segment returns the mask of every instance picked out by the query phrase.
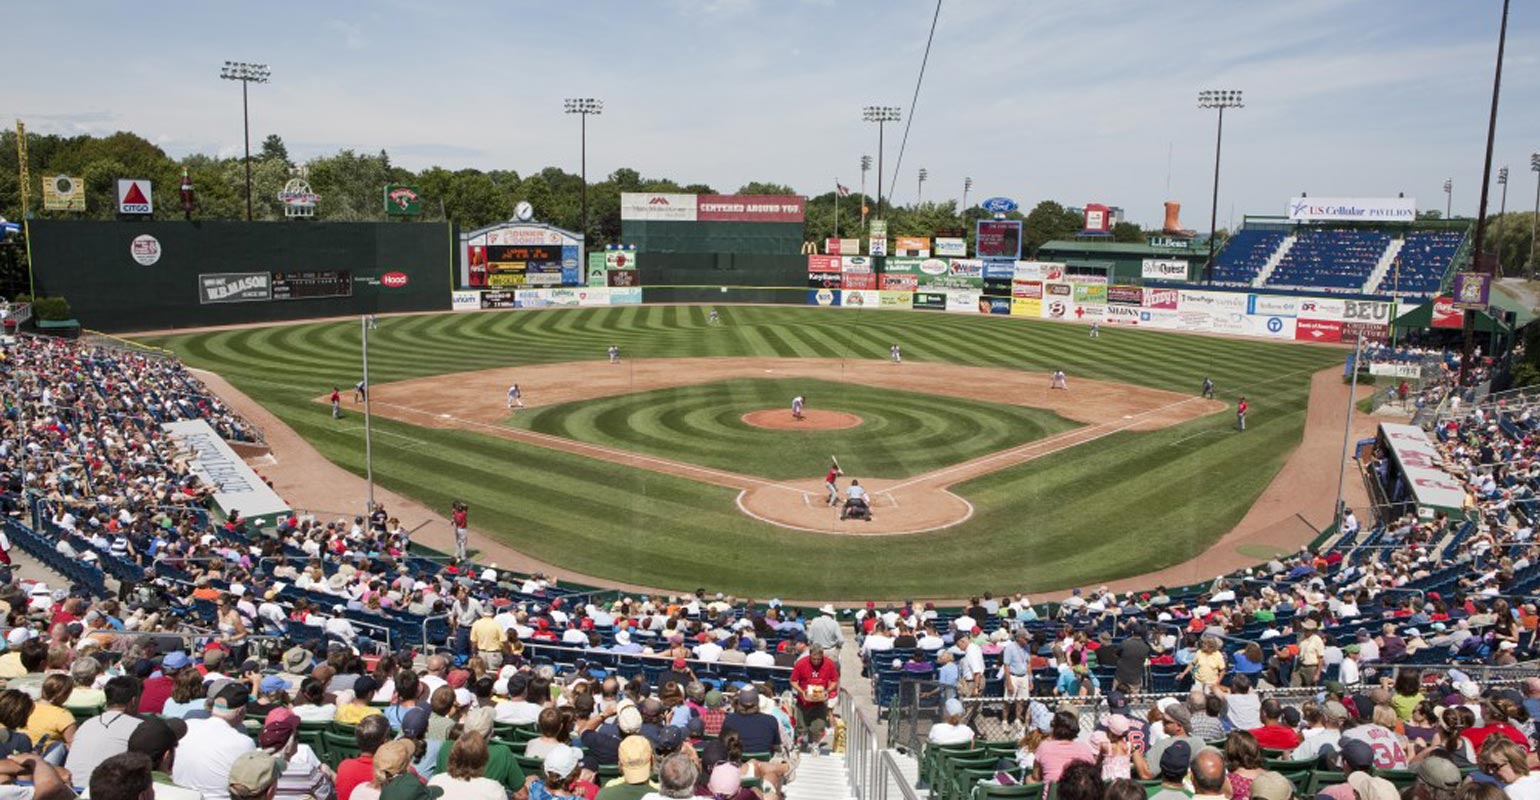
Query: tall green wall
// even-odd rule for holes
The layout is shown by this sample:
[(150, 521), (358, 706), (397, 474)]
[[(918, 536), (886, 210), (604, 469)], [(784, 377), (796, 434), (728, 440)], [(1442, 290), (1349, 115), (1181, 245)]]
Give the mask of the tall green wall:
[[(452, 227), (441, 223), (289, 223), (81, 221), (39, 220), (30, 223), (29, 233), (36, 294), (66, 297), (83, 327), (112, 332), (288, 320), (381, 312), (448, 310), (454, 257)], [(319, 298), (213, 303), (200, 302), (200, 274), (326, 271), (351, 270), (352, 296)], [(159, 241), (161, 256), (153, 265), (139, 264), (131, 254), (131, 243), (143, 234)], [(406, 275), (406, 283), (389, 287), (379, 278), (395, 271)]]

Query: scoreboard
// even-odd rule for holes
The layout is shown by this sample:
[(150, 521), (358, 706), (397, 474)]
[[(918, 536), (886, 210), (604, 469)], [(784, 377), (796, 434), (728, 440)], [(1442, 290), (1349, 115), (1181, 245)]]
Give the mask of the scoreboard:
[(327, 271), (272, 272), (272, 299), (278, 300), (303, 299), (329, 297), (347, 297), (352, 295), (352, 275), (350, 270), (331, 270)]

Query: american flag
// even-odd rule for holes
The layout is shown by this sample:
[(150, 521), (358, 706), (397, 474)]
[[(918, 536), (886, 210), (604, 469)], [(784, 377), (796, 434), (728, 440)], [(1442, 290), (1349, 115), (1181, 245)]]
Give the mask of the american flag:
[(843, 185), (836, 181), (837, 194), (841, 197), (847, 197), (851, 194), (849, 187)]

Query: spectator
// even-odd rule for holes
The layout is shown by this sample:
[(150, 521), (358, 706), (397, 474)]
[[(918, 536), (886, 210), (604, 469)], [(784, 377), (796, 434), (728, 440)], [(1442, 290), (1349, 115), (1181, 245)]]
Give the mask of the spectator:
[[(1160, 717), (1162, 738), (1153, 745), (1143, 754), (1135, 753), (1134, 766), (1141, 779), (1148, 780), (1155, 777), (1155, 770), (1148, 765), (1154, 762), (1158, 769), (1164, 770), (1164, 752), (1176, 742), (1185, 742), (1187, 757), (1206, 748), (1206, 743), (1190, 733), (1191, 717), (1185, 706), (1178, 701), (1172, 700), (1165, 703), (1165, 708)], [(1182, 770), (1186, 771), (1185, 763)]]
[(230, 782), (236, 759), (256, 748), (255, 742), (244, 733), (243, 721), (250, 697), (248, 686), (238, 683), (231, 683), (221, 688), (214, 697), (208, 718), (187, 721), (188, 733), (180, 743), (172, 774), (175, 784), (201, 793), (206, 800), (229, 800)]
[(24, 732), (28, 720), (35, 706), (33, 699), (23, 692), (13, 689), (8, 689), (0, 693), (0, 759), (14, 754), (31, 752), (33, 748), (32, 741)]
[(1192, 800), (1225, 800), (1225, 792), (1227, 781), (1225, 758), (1221, 752), (1213, 748), (1205, 748), (1192, 758), (1190, 773), (1193, 787)]
[(228, 796), (233, 800), (272, 800), (283, 767), (274, 756), (264, 751), (249, 751), (238, 757), (230, 767), (228, 781)]
[(651, 783), (654, 758), (654, 753), (650, 742), (643, 737), (634, 735), (626, 737), (620, 744), (618, 760), (621, 776), (605, 785), (599, 792), (595, 800), (639, 800), (657, 787)]
[(179, 671), (191, 666), (191, 660), (182, 651), (174, 651), (163, 658), (158, 672), (145, 679), (142, 687), (139, 714), (163, 714), (167, 703), (173, 695), (176, 677)]
[(371, 703), (380, 684), (371, 676), (363, 675), (356, 678), (352, 684), (353, 700), (337, 707), (335, 721), (344, 725), (356, 725), (365, 718), (383, 713), (380, 709), (373, 707)]
[(1251, 800), (1292, 800), (1294, 793), (1293, 784), (1285, 777), (1278, 772), (1268, 771), (1263, 771), (1251, 781)]
[(1250, 800), (1252, 783), (1264, 771), (1262, 751), (1255, 737), (1247, 731), (1237, 730), (1232, 732), (1225, 738), (1224, 754), (1225, 766), (1228, 773), (1229, 787), (1227, 794), (1230, 800)]
[(1245, 675), (1237, 675), (1233, 680), (1229, 693), (1224, 695), (1227, 710), (1226, 721), (1232, 729), (1249, 730), (1263, 726), (1260, 712), (1261, 698), (1252, 692), (1253, 684), (1251, 678)]
[(363, 716), (353, 731), (360, 755), (342, 761), (337, 767), (335, 783), (337, 800), (351, 800), (354, 790), (373, 781), (373, 757), (376, 750), (390, 738), (390, 725), (382, 714)]
[(90, 656), (78, 656), (70, 667), (70, 675), (74, 684), (72, 690), (63, 704), (65, 708), (72, 710), (93, 711), (101, 709), (105, 704), (105, 695), (102, 690), (94, 688), (94, 684), (102, 670), (97, 659)]
[[(1118, 779), (1107, 784), (1103, 800), (1146, 800), (1146, 792), (1144, 786), (1132, 779)], [(1169, 791), (1162, 782), (1155, 795), (1150, 797), (1161, 795)], [(1170, 794), (1166, 794), (1161, 800), (1176, 800)], [(1187, 798), (1186, 790), (1179, 792), (1180, 798)]]
[(295, 800), (312, 797), (322, 800), (331, 796), (334, 789), (334, 772), (322, 763), (311, 747), (298, 741), (299, 718), (288, 708), (277, 708), (267, 714), (258, 742), (259, 747), (280, 760), (283, 766), (274, 798), (291, 798)]
[(147, 796), (160, 796), (155, 790), (152, 761), (141, 753), (123, 752), (103, 761), (99, 766), (89, 781), (84, 784), (88, 786), (90, 796), (95, 800), (141, 800)]
[(163, 716), (186, 719), (190, 713), (204, 710), (207, 704), (205, 694), (207, 687), (201, 675), (189, 662), (188, 666), (179, 670), (175, 676), (171, 697), (163, 706)]
[[(502, 786), (510, 793), (516, 793), (525, 785), (526, 776), (508, 745), (491, 739), (495, 713), (489, 708), (475, 708), (466, 713), (463, 725), (464, 733), (478, 733), (482, 738), (482, 749), (487, 752), (487, 759), (481, 774)], [(442, 748), (435, 769), (435, 778), (445, 774), (449, 769), (452, 747)]]
[(1504, 792), (1510, 800), (1540, 800), (1540, 772), (1531, 771), (1525, 750), (1518, 744), (1502, 736), (1490, 736), (1480, 751), (1480, 764), (1482, 771), (1496, 778), (1504, 784)]
[(1220, 684), (1224, 676), (1226, 664), (1224, 655), (1220, 648), (1221, 641), (1216, 636), (1204, 636), (1201, 641), (1200, 649), (1194, 656), (1192, 661), (1177, 677), (1178, 681), (1184, 680), (1191, 674), (1196, 683), (1209, 690)]
[(1160, 789), (1149, 796), (1149, 800), (1186, 800), (1190, 797), (1185, 787), (1185, 780), (1190, 768), (1191, 754), (1188, 743), (1184, 740), (1176, 739), (1170, 745), (1163, 749), (1157, 761), (1160, 783)]
[(1055, 788), (1057, 798), (1061, 800), (1103, 800), (1105, 786), (1098, 766), (1091, 762), (1075, 761), (1065, 766)]
[(943, 721), (932, 725), (927, 737), (929, 742), (934, 745), (954, 745), (970, 743), (976, 738), (973, 729), (963, 722), (964, 709), (960, 700), (954, 698), (945, 702)]
[[(1193, 735), (1206, 741), (1218, 741), (1225, 738), (1225, 730), (1223, 716), (1225, 701), (1219, 694), (1205, 694), (1201, 689), (1195, 688), (1189, 694), (1187, 703), (1190, 714)], [(1239, 683), (1244, 676), (1238, 676), (1234, 680)]]
[(329, 722), (335, 719), (337, 711), (336, 705), (325, 701), (325, 684), (313, 677), (308, 677), (301, 683), (292, 711), (304, 722)]
[[(1359, 790), (1353, 783), (1353, 776), (1359, 774), (1372, 776), (1375, 764), (1375, 751), (1365, 740), (1355, 738), (1349, 739), (1345, 735), (1340, 744), (1340, 769), (1348, 780), (1342, 783), (1329, 785), (1322, 789), (1319, 796), (1336, 800), (1381, 800), (1357, 794)], [(1365, 789), (1377, 788), (1366, 784)]]
[(1101, 766), (1101, 778), (1107, 782), (1131, 777), (1132, 767), (1132, 751), (1128, 736), (1131, 726), (1130, 719), (1120, 714), (1112, 714), (1106, 718), (1102, 730), (1094, 731), (1091, 735), (1089, 742), (1098, 752), (1098, 760)]
[(447, 755), (447, 769), (434, 776), (429, 782), (429, 788), (440, 788), (446, 796), (471, 800), (505, 800), (507, 795), (503, 784), (485, 776), (488, 759), (487, 741), (480, 732), (467, 732), (455, 740)]
[(529, 783), (528, 788), (530, 800), (550, 800), (562, 797), (582, 797), (585, 788), (579, 776), (581, 764), (581, 754), (575, 749), (565, 745), (559, 745), (545, 754), (542, 764), (542, 775)]
[(1269, 698), (1261, 703), (1260, 710), (1262, 725), (1250, 731), (1259, 746), (1271, 750), (1292, 750), (1301, 744), (1300, 736), (1295, 729), (1282, 723), (1283, 705), (1275, 698)]
[(1077, 715), (1073, 711), (1063, 710), (1054, 715), (1051, 725), (1050, 738), (1039, 745), (1034, 754), (1033, 780), (1051, 783), (1058, 781), (1065, 768), (1074, 761), (1096, 762), (1098, 754), (1087, 742), (1078, 741), (1079, 723)]
[[(410, 775), (415, 748), (411, 742), (399, 739), (382, 743), (374, 754), (371, 765), (372, 771), (370, 781), (355, 788), (352, 795), (353, 800), (379, 800), (385, 787), (400, 776)], [(413, 776), (413, 780), (421, 780)]]
[(1334, 700), (1329, 700), (1321, 706), (1321, 719), (1322, 727), (1308, 732), (1300, 744), (1289, 753), (1290, 760), (1299, 761), (1313, 761), (1326, 754), (1335, 754), (1338, 748), (1343, 726), (1349, 719), (1348, 711), (1344, 705)]
[(127, 751), (129, 739), (141, 722), (132, 712), (138, 707), (141, 684), (138, 679), (128, 676), (121, 676), (110, 679), (105, 686), (106, 709), (100, 714), (90, 718), (78, 726), (65, 765), (76, 781), (89, 782), (92, 773), (100, 763), (111, 757)]
[(572, 723), (571, 717), (554, 707), (542, 709), (537, 726), (540, 735), (526, 743), (523, 755), (527, 758), (542, 758), (554, 748), (568, 744), (570, 738)]
[(1454, 762), (1442, 757), (1434, 756), (1425, 759), (1415, 767), (1417, 776), (1414, 784), (1402, 793), (1403, 800), (1453, 800), (1457, 790), (1464, 778), (1458, 766)]
[(659, 766), (659, 792), (646, 794), (642, 800), (682, 800), (693, 796), (695, 786), (698, 780), (699, 770), (693, 759), (684, 754), (677, 754), (664, 759)]
[(817, 748), (821, 745), (827, 726), (829, 704), (837, 697), (839, 688), (839, 670), (833, 660), (825, 657), (824, 648), (816, 642), (809, 646), (807, 655), (795, 664), (790, 679), (796, 698), (796, 729), (805, 747)]
[(35, 704), (27, 723), (25, 732), (32, 742), (37, 752), (44, 753), (60, 743), (67, 745), (72, 743), (77, 727), (72, 713), (61, 706), (72, 690), (73, 683), (67, 675), (53, 674), (43, 681), (41, 687), (41, 697)]
[[(128, 741), (128, 752), (144, 755), (152, 764), (152, 778), (156, 800), (200, 800), (200, 793), (176, 785), (171, 777), (178, 745), (187, 732), (187, 724), (179, 719), (165, 719), (157, 717), (147, 717), (135, 728)], [(100, 774), (104, 765), (114, 760), (109, 758), (93, 772), (93, 777)]]
[(1387, 704), (1374, 706), (1369, 721), (1345, 730), (1341, 734), (1345, 754), (1345, 740), (1354, 740), (1366, 743), (1376, 755), (1374, 766), (1383, 769), (1405, 770), (1408, 765), (1408, 758), (1399, 738), (1392, 729), (1397, 723), (1394, 708)]
[(753, 753), (775, 753), (782, 743), (780, 727), (775, 718), (759, 711), (760, 698), (757, 690), (750, 685), (740, 689), (734, 702), (735, 710), (725, 716), (722, 727), (723, 731), (736, 731), (742, 740), (745, 751)]

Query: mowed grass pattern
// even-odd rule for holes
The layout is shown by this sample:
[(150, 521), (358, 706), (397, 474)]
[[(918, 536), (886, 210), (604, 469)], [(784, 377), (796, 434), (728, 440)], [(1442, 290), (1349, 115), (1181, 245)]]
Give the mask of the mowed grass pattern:
[[(1120, 433), (954, 487), (979, 508), (973, 520), (942, 532), (876, 539), (844, 538), (786, 530), (738, 514), (729, 490), (470, 432), (429, 430), (386, 420), (375, 421), (374, 466), (379, 483), (440, 509), (456, 496), (471, 502), (475, 526), (536, 557), (596, 576), (686, 590), (704, 585), (741, 594), (801, 599), (955, 597), (985, 589), (1030, 591), (1098, 583), (1179, 563), (1202, 551), (1239, 520), (1300, 440), (1311, 373), (1343, 361), (1340, 349), (1108, 328), (1094, 342), (1080, 326), (1003, 317), (788, 307), (720, 306), (722, 325), (708, 326), (705, 306), (626, 307), (408, 316), (381, 319), (370, 341), (371, 378), (375, 383), (510, 365), (604, 358), (607, 345), (619, 344), (624, 358), (730, 356), (884, 359), (892, 342), (902, 343), (906, 359), (1041, 371), (1064, 368), (1073, 381), (1079, 375), (1195, 394), (1205, 374), (1214, 377), (1222, 400), (1245, 394), (1253, 406), (1246, 434), (1231, 434), (1232, 416), (1222, 413), (1152, 433)], [(353, 320), (154, 337), (144, 341), (173, 349), (194, 366), (219, 371), (344, 468), (363, 474), (363, 438), (357, 414), (338, 422), (313, 397), (359, 379), (360, 325)], [(362, 508), (363, 498), (339, 498), (337, 511)]]
[[(1044, 410), (825, 381), (801, 379), (734, 379), (557, 405), (514, 414), (510, 424), (536, 431), (775, 480), (822, 477), (833, 454), (851, 477), (905, 478), (1077, 427), (1074, 422)], [(745, 424), (740, 417), (751, 411), (778, 409), (790, 417), (789, 398), (804, 394), (815, 408), (852, 413), (864, 420), (858, 427), (825, 431), (771, 430)]]

